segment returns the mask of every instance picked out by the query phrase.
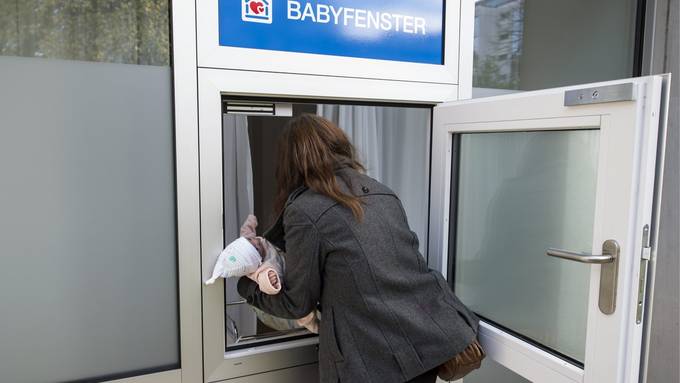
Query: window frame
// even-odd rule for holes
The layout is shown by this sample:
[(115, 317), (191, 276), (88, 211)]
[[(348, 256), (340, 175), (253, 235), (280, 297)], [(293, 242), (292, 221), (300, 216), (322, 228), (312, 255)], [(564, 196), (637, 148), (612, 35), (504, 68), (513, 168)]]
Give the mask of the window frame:
[[(244, 98), (251, 100), (317, 102), (322, 100), (327, 103), (396, 106), (410, 106), (432, 108), (439, 100), (448, 98), (452, 89), (455, 93), (459, 87), (447, 85), (315, 76), (235, 71), (209, 68), (198, 68), (199, 89), (199, 132), (200, 182), (201, 257), (202, 281), (210, 277), (214, 263), (224, 246), (223, 224), (222, 165), (222, 100), (226, 95), (229, 99)], [(202, 307), (204, 375), (206, 381), (210, 382), (266, 372), (289, 367), (307, 365), (317, 362), (316, 337), (226, 352), (224, 282), (221, 280), (210, 286), (202, 285)], [(432, 149), (432, 138), (430, 138), (430, 162)], [(428, 101), (423, 95), (436, 98)]]

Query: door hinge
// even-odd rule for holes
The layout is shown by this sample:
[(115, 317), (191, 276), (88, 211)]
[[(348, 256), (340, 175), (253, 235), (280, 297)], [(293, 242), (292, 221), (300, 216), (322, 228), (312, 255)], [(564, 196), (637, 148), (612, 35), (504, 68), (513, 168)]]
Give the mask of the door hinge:
[(638, 291), (636, 317), (636, 324), (641, 324), (642, 322), (644, 311), (646, 290), (647, 278), (649, 262), (651, 258), (651, 250), (650, 229), (649, 225), (645, 225), (643, 229), (643, 233), (641, 254)]

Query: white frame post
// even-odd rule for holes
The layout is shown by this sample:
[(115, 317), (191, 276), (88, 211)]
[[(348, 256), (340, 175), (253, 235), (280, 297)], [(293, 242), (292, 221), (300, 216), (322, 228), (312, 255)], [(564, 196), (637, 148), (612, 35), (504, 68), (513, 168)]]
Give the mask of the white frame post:
[[(202, 354), (201, 289), (200, 227), (199, 192), (198, 120), (197, 82), (195, 1), (172, 1), (172, 12), (174, 95), (176, 156), (177, 199), (178, 251), (181, 361), (181, 382), (203, 382)], [(165, 383), (170, 380), (160, 380)]]
[(458, 82), (459, 87), (458, 100), (472, 99), (474, 63), (474, 39), (475, 17), (475, 0), (464, 0), (460, 2), (460, 16), (461, 20), (459, 34), (459, 62), (458, 67), (459, 71)]

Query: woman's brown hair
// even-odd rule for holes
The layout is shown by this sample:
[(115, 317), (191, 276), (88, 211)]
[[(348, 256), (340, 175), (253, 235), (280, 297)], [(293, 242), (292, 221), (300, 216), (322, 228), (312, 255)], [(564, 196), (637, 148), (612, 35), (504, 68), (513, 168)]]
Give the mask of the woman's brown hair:
[(344, 165), (364, 173), (365, 167), (356, 159), (356, 150), (342, 130), (329, 120), (310, 114), (304, 114), (289, 121), (284, 129), (278, 145), (278, 161), (276, 173), (278, 190), (275, 202), (275, 210), (278, 215), (284, 208), (290, 194), (296, 189), (303, 185), (316, 192), (325, 195), (351, 210), (357, 220), (363, 219), (363, 210), (360, 199), (354, 195), (345, 193), (340, 189), (335, 176), (335, 171), (339, 166)]

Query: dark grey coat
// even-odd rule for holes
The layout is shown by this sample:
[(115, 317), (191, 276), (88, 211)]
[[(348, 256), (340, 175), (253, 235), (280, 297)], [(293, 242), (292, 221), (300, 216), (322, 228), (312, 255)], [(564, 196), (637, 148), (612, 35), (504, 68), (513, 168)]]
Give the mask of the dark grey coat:
[(324, 383), (349, 382), (397, 383), (406, 381), (438, 366), (463, 350), (476, 336), (479, 321), (454, 295), (440, 273), (428, 269), (426, 262), (418, 250), (418, 238), (409, 228), (401, 202), (390, 189), (376, 181), (349, 168), (343, 168), (337, 171), (338, 180), (345, 190), (362, 198), (365, 216), (361, 223), (355, 220), (350, 210), (327, 197), (306, 189), (301, 189), (292, 194), (278, 223), (266, 235), (269, 240), (285, 249), (286, 268), (282, 293), (273, 296), (261, 293), (255, 283), (246, 278), (239, 280), (238, 291), (251, 304), (273, 315), (294, 319), (303, 317), (320, 305), (322, 316), (320, 327), (319, 354), (320, 381)]

